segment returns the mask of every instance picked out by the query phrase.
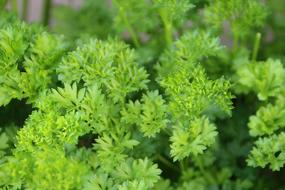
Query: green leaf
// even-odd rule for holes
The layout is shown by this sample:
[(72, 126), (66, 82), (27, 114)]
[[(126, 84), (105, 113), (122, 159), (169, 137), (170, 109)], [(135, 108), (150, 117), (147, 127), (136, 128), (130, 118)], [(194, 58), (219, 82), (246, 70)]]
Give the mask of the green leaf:
[(73, 108), (80, 105), (84, 97), (86, 89), (84, 88), (77, 90), (77, 84), (73, 82), (72, 86), (68, 84), (63, 84), (65, 85), (64, 88), (58, 88), (57, 90), (53, 89), (52, 90), (52, 99), (57, 103), (66, 108)]
[(126, 189), (126, 187), (130, 188), (131, 187), (136, 187), (139, 189), (149, 189), (153, 187), (155, 183), (159, 180), (161, 171), (157, 166), (156, 164), (152, 164), (151, 161), (146, 158), (144, 159), (132, 160), (128, 160), (128, 161), (123, 163), (116, 168), (113, 175), (124, 184), (121, 187), (121, 189)]
[(167, 111), (167, 107), (165, 104), (165, 102), (162, 97), (158, 93), (158, 91), (152, 91), (154, 92), (149, 92), (145, 95), (143, 96), (142, 101), (142, 113), (140, 117), (141, 117), (140, 129), (143, 134), (148, 137), (153, 137), (161, 130), (165, 128), (168, 122), (167, 115), (166, 116)]
[(283, 167), (285, 163), (285, 148), (284, 150), (285, 144), (285, 133), (281, 132), (280, 134), (276, 135), (275, 134), (268, 137), (260, 138), (255, 142), (255, 146), (254, 147), (251, 151), (249, 156), (247, 160), (248, 165), (254, 167), (258, 167), (258, 166), (263, 168), (267, 165), (274, 171), (279, 171), (281, 167)]
[(250, 135), (255, 136), (271, 135), (276, 131), (283, 127), (285, 127), (285, 119), (284, 121), (285, 115), (284, 102), (282, 101), (277, 101), (276, 105), (269, 104), (263, 107), (259, 108), (256, 115), (249, 118), (250, 119), (248, 125), (250, 129)]
[(244, 90), (251, 91), (253, 91), (257, 93), (259, 100), (264, 101), (271, 97), (275, 97), (279, 95), (281, 93), (283, 88), (285, 71), (283, 66), (281, 62), (278, 60), (269, 59), (265, 62), (256, 62), (248, 64), (246, 64), (242, 67), (237, 70), (237, 73), (239, 77), (238, 81), (244, 88)]
[(215, 137), (217, 136), (218, 132), (216, 131), (216, 127), (205, 117), (201, 117), (203, 118), (198, 118), (189, 123), (191, 124), (186, 128), (176, 127), (178, 128), (174, 129), (173, 134), (170, 139), (171, 143), (171, 156), (173, 157), (174, 161), (179, 160), (181, 160), (189, 156), (196, 156), (203, 153), (205, 150), (215, 142)]

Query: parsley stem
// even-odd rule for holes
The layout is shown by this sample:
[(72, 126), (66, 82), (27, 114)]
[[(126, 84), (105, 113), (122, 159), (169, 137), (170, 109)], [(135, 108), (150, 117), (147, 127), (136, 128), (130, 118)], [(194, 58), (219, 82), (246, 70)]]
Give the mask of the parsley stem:
[(188, 163), (189, 160), (188, 159), (184, 159), (180, 161), (180, 168), (182, 172), (186, 170)]
[(168, 135), (171, 136), (172, 134), (172, 132), (170, 128), (169, 127), (165, 127), (163, 131)]
[(178, 172), (179, 172), (179, 169), (173, 164), (168, 160), (166, 158), (159, 154), (157, 154), (156, 157), (157, 159), (170, 168)]
[(122, 11), (122, 13), (123, 19), (126, 25), (127, 29), (129, 32), (131, 36), (132, 40), (137, 48), (138, 46), (139, 48), (140, 44), (138, 38), (134, 30), (131, 26), (126, 15), (125, 11)]
[(22, 16), (23, 20), (27, 21), (28, 17), (28, 10), (29, 0), (23, 0), (22, 12)]
[(43, 11), (42, 22), (44, 26), (48, 26), (49, 25), (50, 17), (50, 13), (52, 5), (52, 0), (45, 0), (43, 6)]
[(169, 23), (165, 25), (165, 36), (168, 47), (170, 47), (171, 46), (173, 41), (172, 38), (172, 24), (169, 24)]
[(197, 162), (196, 162), (200, 171), (208, 182), (212, 184), (216, 184), (216, 180), (213, 178), (214, 177), (210, 175), (209, 172), (205, 171), (204, 167), (200, 159), (196, 159)]
[(13, 0), (11, 1), (12, 9), (17, 16), (18, 14), (18, 5), (17, 0)]
[(165, 39), (168, 47), (170, 47), (171, 46), (173, 42), (172, 35), (172, 31), (173, 29), (171, 20), (170, 22), (168, 18), (167, 11), (165, 9), (161, 8), (159, 11), (159, 14), (163, 23), (164, 27)]
[(236, 50), (237, 50), (239, 42), (239, 40), (238, 36), (234, 34), (233, 42), (233, 46), (232, 49), (234, 53)]
[(259, 48), (260, 46), (261, 34), (259, 33), (257, 33), (255, 39), (253, 51), (252, 56), (252, 60), (253, 62), (256, 61), (258, 53)]
[(117, 0), (114, 0), (114, 4), (116, 5), (119, 10), (119, 13), (122, 18), (125, 25), (128, 31), (131, 36), (132, 40), (134, 44), (137, 48), (141, 46), (140, 45), (139, 39), (129, 21), (126, 14), (126, 11), (120, 4)]

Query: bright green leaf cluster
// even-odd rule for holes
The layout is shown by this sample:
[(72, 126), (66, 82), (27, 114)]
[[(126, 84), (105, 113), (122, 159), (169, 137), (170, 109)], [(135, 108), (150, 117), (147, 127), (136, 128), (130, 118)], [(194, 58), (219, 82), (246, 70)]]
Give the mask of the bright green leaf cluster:
[[(276, 172), (284, 166), (284, 119), (285, 99), (283, 55), (282, 50), (282, 21), (282, 14), (274, 6), (279, 3), (280, 7), (285, 3), (257, 0), (151, 0), (86, 0), (76, 9), (63, 5), (54, 5), (50, 15), (53, 22), (45, 29), (33, 24), (26, 24), (18, 20), (16, 1), (11, 1), (9, 8), (13, 9), (14, 15), (6, 12), (5, 1), (0, 2), (0, 189), (34, 189), (133, 190), (163, 189), (167, 190), (210, 189), (232, 190), (267, 189), (284, 189), (282, 171), (270, 176), (261, 169), (267, 167)], [(44, 31), (47, 30), (64, 33), (66, 37)], [(267, 19), (269, 9), (273, 10)], [(26, 15), (24, 6), (22, 12)]]
[(197, 68), (193, 69), (192, 73), (188, 73), (185, 71), (180, 72), (168, 77), (161, 82), (162, 86), (166, 89), (166, 93), (169, 97), (169, 108), (171, 112), (176, 119), (181, 121), (193, 118), (200, 115), (204, 113), (213, 106), (217, 106), (222, 110), (230, 114), (231, 106), (231, 99), (232, 97), (228, 90), (230, 88), (230, 84), (222, 78), (217, 80), (212, 80), (208, 79), (204, 71), (201, 67), (197, 66)]
[(75, 51), (71, 53), (62, 61), (57, 70), (59, 74), (59, 79), (65, 83), (80, 82), (82, 79), (88, 86), (96, 83), (100, 87), (112, 98), (114, 102), (124, 102), (126, 97), (130, 93), (146, 88), (147, 78), (147, 74), (145, 70), (137, 64), (135, 60), (136, 58), (133, 50), (130, 50), (126, 44), (116, 41), (108, 43), (96, 40), (92, 40), (89, 44), (79, 48)]
[(279, 60), (276, 60), (270, 59), (264, 62), (256, 62), (245, 64), (242, 66), (238, 68), (237, 73), (239, 78), (238, 83), (242, 85), (242, 90), (246, 92), (250, 91), (254, 91), (258, 96), (259, 100), (263, 101), (266, 100), (271, 97), (275, 97), (277, 96), (282, 92), (284, 81), (285, 70), (283, 66)]
[(47, 188), (56, 190), (61, 189), (81, 189), (84, 181), (87, 180), (88, 174), (88, 166), (75, 157), (66, 158), (62, 151), (50, 148), (40, 151), (36, 151), (31, 154), (24, 152), (17, 152), (14, 157), (8, 158), (7, 164), (1, 166), (0, 175), (0, 185), (5, 187), (9, 189), (19, 189), (22, 187), (30, 189), (45, 189)]
[(117, 178), (123, 182), (121, 186), (119, 186), (119, 189), (124, 190), (133, 189), (137, 189), (146, 190), (150, 188), (148, 187), (151, 187), (158, 181), (159, 177), (158, 177), (161, 172), (157, 167), (157, 165), (152, 165), (149, 161), (148, 159), (140, 159), (138, 160), (132, 160), (134, 161), (129, 160), (126, 162), (120, 165), (115, 169), (114, 174)]
[(249, 165), (255, 167), (260, 166), (264, 168), (268, 163), (271, 170), (279, 170), (284, 164), (283, 157), (282, 140), (283, 132), (280, 133), (283, 129), (285, 125), (284, 120), (284, 100), (283, 96), (285, 88), (284, 87), (285, 77), (284, 79), (285, 70), (282, 64), (279, 60), (268, 59), (266, 62), (253, 62), (241, 64), (237, 70), (239, 90), (244, 93), (253, 92), (257, 94), (259, 100), (265, 102), (266, 104), (258, 109), (257, 113), (249, 118), (248, 126), (250, 130), (250, 135), (258, 138), (253, 149), (251, 151), (247, 161)]
[(172, 73), (172, 74), (178, 71), (185, 70), (190, 72), (196, 65), (204, 59), (210, 56), (214, 56), (218, 54), (218, 53), (222, 48), (220, 45), (219, 39), (212, 36), (209, 32), (201, 31), (195, 31), (189, 32), (183, 35), (180, 39), (175, 42), (173, 47), (169, 50), (167, 50), (160, 58), (160, 63), (156, 66), (158, 71), (158, 75), (160, 80), (165, 77)]
[(131, 124), (135, 124), (139, 126), (140, 130), (144, 135), (149, 137), (153, 137), (162, 129), (166, 128), (168, 122), (167, 115), (167, 107), (165, 103), (165, 101), (158, 93), (158, 91), (152, 91), (154, 92), (149, 92), (145, 95), (143, 95), (142, 99), (142, 103), (137, 102), (131, 102), (127, 104), (127, 109), (122, 111), (122, 120), (127, 123)]
[(257, 136), (270, 135), (274, 133), (276, 131), (283, 127), (285, 127), (285, 122), (284, 117), (285, 112), (284, 101), (279, 101), (274, 105), (269, 104), (264, 107), (261, 107), (257, 112), (255, 116), (251, 116), (248, 125), (250, 129), (250, 134), (253, 136)]
[(275, 134), (269, 137), (266, 137), (260, 138), (255, 142), (255, 146), (252, 150), (250, 155), (247, 161), (248, 161), (248, 165), (255, 167), (259, 166), (260, 167), (264, 168), (265, 166), (269, 164), (270, 169), (274, 171), (279, 171), (281, 167), (283, 167), (285, 163), (284, 161), (285, 157), (285, 152), (284, 147), (285, 143), (284, 138), (285, 140), (285, 136), (284, 132), (282, 132), (277, 135)]
[[(143, 189), (150, 189), (159, 178), (160, 170), (148, 160), (132, 161), (132, 168), (124, 164), (127, 159), (131, 159), (131, 151), (139, 142), (132, 137), (132, 133), (128, 132), (128, 126), (122, 122), (120, 111), (125, 108), (124, 102), (129, 100), (135, 92), (147, 88), (147, 75), (145, 70), (135, 62), (135, 54), (123, 43), (114, 40), (109, 42), (93, 41), (67, 55), (59, 65), (48, 65), (50, 61), (54, 62), (58, 60), (43, 59), (41, 64), (43, 68), (52, 66), (58, 73), (59, 80), (65, 84), (63, 88), (42, 90), (35, 101), (33, 106), (38, 110), (34, 110), (27, 120), (23, 128), (18, 132), (16, 147), (12, 155), (0, 167), (5, 171), (1, 175), (5, 175), (4, 184), (15, 188), (27, 187), (33, 189), (46, 189), (52, 182), (56, 182), (59, 186), (53, 186), (54, 189), (83, 189), (94, 182), (91, 174), (94, 169), (97, 176), (109, 175), (116, 190), (131, 187), (139, 187)], [(166, 125), (164, 107), (161, 113), (156, 115), (156, 111), (165, 103), (157, 91), (147, 93), (142, 99), (141, 114), (143, 131), (148, 135), (152, 136)], [(78, 155), (82, 154), (89, 154), (89, 150), (76, 148), (80, 143), (80, 138), (85, 135), (97, 135), (90, 158), (93, 163), (87, 164), (89, 156), (83, 159)], [(127, 182), (121, 179), (121, 175), (113, 174), (114, 168), (120, 164), (127, 172), (136, 172), (144, 169), (151, 174), (140, 176), (134, 173), (134, 177)], [(38, 47), (46, 40), (42, 38), (37, 38), (38, 42), (33, 46)], [(44, 53), (33, 51), (33, 55), (41, 57), (46, 56)], [(155, 128), (150, 122), (157, 123)], [(38, 183), (32, 183), (35, 179)], [(3, 143), (7, 144), (4, 138)]]
[(171, 146), (171, 154), (174, 158), (174, 160), (180, 160), (191, 155), (196, 156), (203, 153), (204, 149), (205, 150), (211, 145), (215, 142), (215, 138), (218, 134), (214, 125), (210, 123), (209, 119), (205, 117), (201, 117), (203, 118), (198, 118), (194, 120), (191, 122), (189, 127), (185, 128), (177, 128), (177, 130), (175, 130), (173, 135), (170, 139), (172, 143)]
[(0, 105), (7, 105), (13, 98), (17, 99), (28, 98), (28, 102), (33, 103), (41, 91), (51, 86), (54, 82), (53, 76), (55, 73), (54, 66), (59, 60), (65, 51), (66, 49), (62, 39), (63, 38), (43, 32), (40, 28), (39, 31), (35, 31), (31, 28), (22, 23), (17, 22), (14, 24), (9, 24), (0, 29), (0, 53), (1, 57), (0, 64), (1, 65), (0, 72), (1, 73), (0, 80)]
[[(175, 160), (181, 160), (192, 153), (195, 155), (202, 153), (209, 145), (213, 144), (214, 138), (216, 135), (215, 127), (209, 125), (209, 121), (205, 118), (200, 120), (207, 120), (205, 125), (206, 127), (210, 126), (209, 129), (204, 129), (212, 132), (208, 135), (196, 133), (195, 135), (184, 131), (190, 131), (200, 125), (201, 128), (204, 128), (204, 122), (197, 124), (193, 124), (197, 118), (199, 118), (206, 114), (209, 109), (219, 109), (230, 115), (232, 95), (229, 93), (230, 83), (222, 78), (214, 80), (209, 79), (200, 63), (204, 59), (209, 56), (214, 56), (221, 49), (217, 39), (210, 37), (209, 33), (203, 32), (199, 33), (195, 31), (192, 33), (188, 33), (175, 43), (175, 45), (172, 49), (162, 56), (161, 62), (157, 67), (159, 77), (158, 80), (161, 85), (165, 90), (167, 96), (169, 112), (172, 117), (172, 123), (181, 127), (183, 129), (175, 128), (171, 140), (171, 153)], [(201, 141), (205, 141), (204, 144), (200, 145)], [(189, 126), (185, 130), (183, 126)]]

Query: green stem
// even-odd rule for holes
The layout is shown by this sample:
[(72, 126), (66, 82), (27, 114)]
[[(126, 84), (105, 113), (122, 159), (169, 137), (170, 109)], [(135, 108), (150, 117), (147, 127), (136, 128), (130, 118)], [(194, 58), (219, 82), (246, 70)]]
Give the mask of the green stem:
[(167, 135), (172, 136), (172, 132), (170, 128), (171, 127), (165, 127), (163, 130)]
[(136, 47), (140, 47), (139, 39), (138, 38), (134, 30), (131, 26), (125, 13), (125, 11), (121, 11), (123, 12), (122, 14), (124, 22), (126, 25), (127, 29), (129, 32), (131, 36), (132, 40), (134, 43)]
[(171, 46), (173, 42), (172, 35), (172, 24), (170, 23), (166, 23), (165, 26), (165, 36), (168, 48), (169, 47)]
[(22, 12), (22, 16), (23, 20), (27, 21), (28, 19), (28, 10), (29, 0), (23, 0)]
[(170, 168), (178, 172), (179, 172), (179, 169), (173, 164), (165, 158), (159, 154), (156, 155), (156, 156), (159, 161), (160, 161)]
[(182, 172), (186, 170), (187, 169), (189, 160), (187, 158), (185, 159), (184, 159), (179, 162), (180, 164), (180, 168)]
[(173, 41), (172, 32), (173, 28), (171, 20), (170, 22), (167, 15), (167, 11), (165, 9), (161, 8), (159, 11), (159, 14), (163, 23), (164, 27), (165, 39), (168, 47), (170, 47), (172, 45)]
[(180, 170), (183, 172), (185, 169), (185, 167), (182, 159), (179, 163), (180, 165)]
[(120, 4), (117, 0), (114, 0), (114, 4), (116, 5), (119, 10), (119, 14), (120, 14), (127, 29), (131, 36), (132, 40), (134, 44), (137, 48), (140, 47), (140, 44), (138, 36), (137, 36), (135, 31), (129, 22), (128, 17), (127, 19), (126, 11)]
[(15, 13), (17, 16), (18, 14), (18, 4), (17, 0), (13, 0), (11, 1), (12, 9)]
[(215, 184), (216, 182), (216, 181), (209, 173), (205, 171), (204, 167), (200, 159), (198, 159), (200, 158), (196, 159), (196, 162), (200, 171), (208, 182), (212, 184)]
[(239, 40), (238, 36), (234, 34), (233, 44), (233, 48), (232, 49), (234, 53), (237, 49), (238, 47)]
[(45, 0), (43, 6), (43, 11), (42, 22), (44, 26), (48, 26), (49, 24), (50, 18), (50, 14), (52, 6), (52, 0)]
[(258, 52), (260, 45), (261, 35), (262, 34), (258, 33), (256, 35), (253, 51), (252, 56), (252, 60), (253, 62), (256, 61), (258, 53)]

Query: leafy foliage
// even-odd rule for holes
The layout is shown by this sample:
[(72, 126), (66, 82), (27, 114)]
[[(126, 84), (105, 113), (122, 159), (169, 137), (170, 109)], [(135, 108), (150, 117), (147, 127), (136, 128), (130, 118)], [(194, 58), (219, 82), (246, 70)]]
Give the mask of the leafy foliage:
[(283, 150), (284, 144), (284, 133), (282, 132), (278, 135), (273, 135), (269, 137), (260, 138), (260, 139), (256, 141), (255, 146), (251, 152), (251, 154), (248, 160), (248, 164), (255, 167), (260, 166), (264, 168), (268, 163), (270, 167), (273, 171), (280, 170), (281, 166), (282, 168), (284, 164), (284, 148)]
[(65, 51), (66, 49), (62, 39), (60, 37), (49, 34), (40, 30), (39, 31), (35, 31), (24, 24), (20, 23), (16, 23), (15, 26), (10, 24), (0, 29), (0, 38), (1, 42), (0, 46), (1, 62), (0, 60), (1, 67), (0, 90), (1, 96), (0, 101), (0, 105), (6, 105), (14, 98), (20, 99), (24, 98), (28, 98), (28, 102), (33, 103), (41, 91), (49, 87), (54, 83), (53, 76), (55, 72), (54, 69), (54, 64), (58, 61)]
[(210, 124), (208, 119), (204, 117), (204, 118), (195, 119), (190, 123), (190, 127), (186, 131), (182, 129), (178, 128), (179, 129), (175, 130), (173, 135), (170, 140), (172, 141), (171, 150), (171, 154), (174, 158), (174, 160), (180, 160), (190, 155), (197, 156), (198, 154), (202, 154), (203, 152), (206, 148), (214, 143), (216, 135), (217, 135), (216, 127), (211, 124)]
[(247, 64), (243, 67), (239, 68), (238, 72), (239, 78), (239, 82), (244, 88), (243, 90), (247, 91), (253, 89), (257, 93), (258, 97), (261, 101), (267, 100), (268, 98), (277, 96), (281, 93), (282, 89), (282, 85), (284, 80), (284, 71), (285, 71), (280, 61), (278, 60), (272, 60), (270, 59), (263, 63), (251, 63)]
[(282, 48), (282, 25), (277, 15), (284, 15), (276, 6), (276, 2), (257, 0), (248, 1), (244, 0), (110, 0), (85, 0), (80, 7), (54, 6), (52, 24), (45, 29), (39, 25), (23, 23), (16, 15), (16, 7), (12, 5), (13, 11), (5, 11), (5, 1), (0, 2), (0, 189), (40, 189), (127, 190), (131, 189), (146, 190), (150, 189), (181, 190), (195, 189), (199, 190), (218, 189), (224, 190), (271, 189), (284, 189), (282, 170), (285, 162), (284, 137), (285, 84)]
[(284, 114), (284, 106), (283, 106), (281, 101), (279, 101), (276, 106), (275, 104), (274, 106), (270, 104), (265, 107), (262, 107), (258, 110), (256, 115), (250, 117), (249, 126), (250, 130), (250, 134), (253, 136), (257, 136), (270, 135), (282, 127), (284, 127), (284, 120), (283, 122)]
[(267, 104), (259, 108), (256, 115), (250, 116), (248, 125), (250, 130), (249, 134), (255, 137), (259, 137), (247, 160), (248, 164), (255, 167), (258, 166), (265, 167), (268, 163), (272, 170), (279, 170), (283, 166), (284, 162), (282, 160), (283, 150), (279, 148), (282, 142), (281, 138), (283, 133), (277, 134), (284, 126), (283, 118), (284, 106), (284, 100), (283, 96), (284, 92), (284, 70), (283, 66), (279, 60), (274, 60), (270, 59), (265, 62), (255, 62), (243, 64), (238, 70), (237, 73), (239, 77), (238, 82), (241, 86), (240, 91), (246, 93), (252, 91), (256, 93), (259, 100), (264, 102)]

